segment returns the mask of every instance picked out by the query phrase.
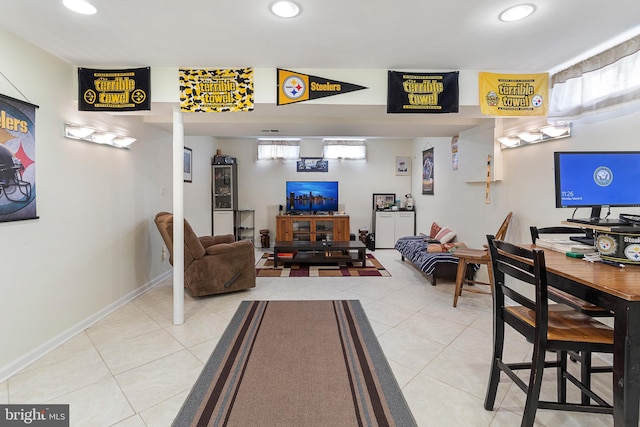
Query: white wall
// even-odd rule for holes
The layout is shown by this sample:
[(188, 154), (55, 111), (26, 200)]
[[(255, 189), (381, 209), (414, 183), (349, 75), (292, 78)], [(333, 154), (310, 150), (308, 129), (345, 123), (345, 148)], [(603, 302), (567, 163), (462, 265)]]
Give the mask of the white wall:
[[(278, 213), (279, 205), (285, 205), (285, 182), (294, 180), (309, 181), (334, 180), (339, 182), (339, 209), (345, 211), (350, 217), (351, 233), (358, 234), (358, 229), (365, 227), (371, 230), (372, 210), (372, 193), (393, 193), (404, 202), (404, 194), (411, 192), (411, 176), (395, 176), (395, 156), (411, 156), (412, 140), (371, 139), (367, 141), (368, 160), (329, 160), (328, 172), (296, 172), (296, 161), (272, 160), (256, 160), (257, 148), (257, 140), (228, 140), (218, 139), (217, 143), (223, 154), (236, 157), (238, 162), (239, 208), (256, 210), (255, 224), (256, 230), (267, 228), (270, 230), (271, 242), (275, 240), (275, 218)], [(301, 157), (321, 157), (323, 144), (322, 139), (301, 139)], [(256, 242), (260, 241), (256, 231)]]
[[(161, 262), (161, 240), (153, 222), (154, 213), (171, 207), (171, 135), (144, 127), (136, 117), (77, 112), (74, 78), (75, 68), (5, 32), (0, 32), (0, 61), (5, 78), (0, 78), (0, 93), (19, 99), (27, 99), (40, 107), (36, 113), (36, 183), (38, 220), (0, 223), (2, 279), (0, 283), (0, 380), (40, 354), (71, 335), (80, 323), (98, 315), (123, 298), (150, 284), (169, 270), (167, 262)], [(129, 151), (66, 139), (62, 135), (64, 121), (117, 129), (139, 138)], [(159, 190), (163, 187), (167, 189), (163, 196)]]

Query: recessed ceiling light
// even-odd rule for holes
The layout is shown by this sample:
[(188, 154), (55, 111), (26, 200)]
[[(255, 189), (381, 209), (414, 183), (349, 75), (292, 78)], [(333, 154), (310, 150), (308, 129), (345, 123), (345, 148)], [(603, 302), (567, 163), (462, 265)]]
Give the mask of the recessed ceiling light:
[(63, 0), (64, 6), (77, 13), (90, 15), (94, 14), (98, 11), (94, 6), (83, 0)]
[(297, 16), (300, 12), (300, 6), (296, 3), (292, 1), (284, 1), (276, 1), (270, 4), (270, 9), (276, 16), (284, 18), (291, 18)]
[(500, 14), (499, 17), (500, 20), (506, 22), (511, 22), (520, 20), (525, 18), (533, 14), (536, 9), (535, 5), (531, 4), (521, 4), (507, 9)]

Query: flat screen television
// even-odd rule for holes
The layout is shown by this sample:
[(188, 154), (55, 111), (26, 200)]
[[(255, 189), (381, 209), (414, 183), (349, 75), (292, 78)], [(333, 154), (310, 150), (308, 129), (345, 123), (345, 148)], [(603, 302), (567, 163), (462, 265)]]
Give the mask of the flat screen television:
[[(554, 152), (555, 183), (555, 202), (557, 208), (573, 208), (586, 207), (591, 208), (591, 214), (589, 218), (573, 221), (594, 224), (606, 221), (600, 219), (601, 207), (640, 207), (640, 188), (638, 181), (640, 170), (640, 152), (607, 151), (589, 152), (573, 151), (575, 152)], [(606, 220), (610, 223), (618, 220)]]
[(309, 213), (329, 211), (338, 211), (338, 181), (286, 181), (286, 207), (288, 212), (298, 212)]

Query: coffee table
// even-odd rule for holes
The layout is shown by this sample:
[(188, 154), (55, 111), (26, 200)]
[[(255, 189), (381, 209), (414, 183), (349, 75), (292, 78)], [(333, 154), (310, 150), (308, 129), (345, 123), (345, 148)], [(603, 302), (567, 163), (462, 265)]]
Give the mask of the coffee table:
[[(350, 261), (361, 262), (363, 267), (366, 265), (366, 247), (361, 241), (276, 241), (274, 248), (274, 267), (277, 267), (279, 261), (285, 262), (295, 262), (305, 264), (320, 264), (333, 263), (343, 261)], [(289, 256), (284, 256), (284, 254), (292, 254)]]

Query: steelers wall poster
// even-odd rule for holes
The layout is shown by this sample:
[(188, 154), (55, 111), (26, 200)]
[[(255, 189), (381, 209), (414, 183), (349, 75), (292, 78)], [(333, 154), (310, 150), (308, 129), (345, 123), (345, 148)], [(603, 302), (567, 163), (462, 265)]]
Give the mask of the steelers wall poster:
[(37, 218), (36, 213), (35, 159), (35, 113), (37, 106), (23, 101), (0, 95), (0, 222), (24, 220)]
[(78, 107), (80, 111), (139, 111), (150, 110), (150, 67), (127, 69), (116, 70), (112, 69), (96, 69), (78, 68)]
[(243, 68), (239, 69), (179, 69), (180, 97), (181, 112), (249, 112), (254, 110), (254, 75), (253, 68)]
[(277, 69), (277, 106), (301, 102), (367, 89), (366, 87), (359, 85), (296, 72), (283, 69)]
[(484, 72), (479, 72), (479, 91), (480, 105), (482, 114), (502, 116), (546, 116), (548, 111), (549, 93), (548, 73), (534, 74), (499, 74)]
[(457, 113), (459, 109), (459, 89), (458, 82), (459, 72), (431, 73), (423, 73), (388, 71), (388, 88), (387, 113)]

